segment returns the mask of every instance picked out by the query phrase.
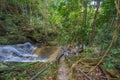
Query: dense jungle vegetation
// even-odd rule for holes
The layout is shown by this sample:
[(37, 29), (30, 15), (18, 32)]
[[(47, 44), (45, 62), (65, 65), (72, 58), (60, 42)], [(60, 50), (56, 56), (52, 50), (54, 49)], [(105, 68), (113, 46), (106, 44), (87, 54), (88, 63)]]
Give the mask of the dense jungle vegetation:
[[(73, 48), (78, 45), (82, 44), (85, 45), (85, 49), (81, 52), (80, 51), (79, 56), (76, 57), (76, 56), (66, 60), (65, 61), (71, 74), (69, 74), (69, 76), (70, 80), (119, 80), (120, 78), (120, 0), (0, 0), (0, 45), (9, 45), (27, 42), (30, 42), (35, 45), (47, 45), (51, 46), (51, 45), (68, 46), (71, 48)], [(42, 63), (38, 62), (39, 63), (9, 63), (0, 63), (0, 79), (3, 80), (29, 80), (27, 79), (33, 80), (35, 80), (30, 78), (42, 70), (44, 64), (46, 64), (44, 66), (51, 63)], [(55, 64), (51, 65), (50, 65), (49, 69), (42, 71), (40, 75), (36, 80), (58, 80), (57, 77), (57, 71), (59, 63), (55, 62)]]

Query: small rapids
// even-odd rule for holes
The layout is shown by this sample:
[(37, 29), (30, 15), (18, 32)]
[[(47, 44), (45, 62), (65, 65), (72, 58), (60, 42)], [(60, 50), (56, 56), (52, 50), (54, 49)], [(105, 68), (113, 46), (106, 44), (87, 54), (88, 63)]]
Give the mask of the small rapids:
[(47, 60), (48, 59), (43, 59), (39, 57), (37, 57), (39, 56), (33, 53), (31, 52), (37, 48), (38, 47), (33, 46), (31, 43), (27, 42), (23, 44), (9, 45), (0, 45), (0, 62), (46, 62)]

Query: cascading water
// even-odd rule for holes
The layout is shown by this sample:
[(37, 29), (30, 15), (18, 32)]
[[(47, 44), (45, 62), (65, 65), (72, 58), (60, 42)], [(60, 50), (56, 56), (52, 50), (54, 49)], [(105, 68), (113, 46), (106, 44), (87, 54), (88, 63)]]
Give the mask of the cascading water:
[(32, 53), (33, 50), (37, 48), (31, 44), (32, 43), (27, 42), (23, 44), (11, 45), (0, 45), (0, 62), (45, 62), (48, 60), (46, 59), (42, 59), (39, 57), (38, 56), (38, 55)]

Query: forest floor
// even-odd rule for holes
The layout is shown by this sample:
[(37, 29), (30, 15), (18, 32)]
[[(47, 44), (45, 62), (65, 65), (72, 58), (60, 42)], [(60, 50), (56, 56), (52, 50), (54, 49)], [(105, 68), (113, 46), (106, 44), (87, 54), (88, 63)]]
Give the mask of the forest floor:
[(89, 71), (95, 67), (95, 65), (82, 64), (81, 62), (80, 62), (76, 64), (72, 64), (72, 66), (69, 66), (64, 57), (63, 56), (60, 60), (60, 62), (58, 68), (57, 79), (54, 80), (118, 80), (120, 79), (116, 77), (120, 74), (118, 72), (115, 76), (116, 71), (115, 73), (115, 70), (111, 70), (113, 71), (111, 72), (110, 73), (111, 69), (106, 72), (106, 69), (105, 71), (101, 65), (96, 67), (93, 71)]
[(69, 80), (69, 78), (68, 71), (69, 73), (68, 69), (69, 70), (65, 62), (65, 57), (63, 57), (65, 56), (61, 57), (60, 62), (58, 67), (58, 71), (57, 78), (56, 80)]
[[(93, 71), (90, 73), (87, 72), (90, 70), (90, 66), (81, 64), (82, 63), (79, 63), (74, 66), (74, 71), (69, 71), (72, 70), (72, 67), (68, 67), (68, 64), (66, 62), (64, 57), (63, 56), (60, 60), (59, 67), (58, 65), (58, 70), (57, 79), (55, 80), (110, 80), (106, 78), (109, 78), (107, 77), (109, 76), (106, 77), (106, 75), (102, 70), (100, 67), (98, 67)], [(72, 76), (71, 74), (72, 72)]]
[[(107, 69), (107, 72), (104, 67), (103, 69), (103, 64), (99, 65), (95, 68), (96, 65), (100, 59), (100, 58), (83, 57), (79, 57), (83, 54), (81, 52), (80, 56), (77, 56), (67, 59), (63, 56), (61, 57), (59, 63), (56, 62), (51, 64), (52, 63), (47, 62), (47, 63), (38, 62), (34, 63), (14, 63), (16, 62), (8, 63), (0, 63), (0, 80), (26, 80), (30, 79), (37, 74), (43, 70), (45, 70), (35, 79), (38, 80), (119, 80), (119, 72), (114, 69)], [(50, 67), (49, 68), (45, 69), (46, 67)], [(91, 70), (92, 68), (92, 72)]]

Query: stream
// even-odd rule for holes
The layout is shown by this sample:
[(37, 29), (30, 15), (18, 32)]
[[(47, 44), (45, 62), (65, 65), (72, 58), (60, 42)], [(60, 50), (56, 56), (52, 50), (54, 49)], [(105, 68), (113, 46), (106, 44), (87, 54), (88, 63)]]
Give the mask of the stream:
[[(43, 62), (52, 61), (56, 59), (62, 55), (63, 55), (68, 58), (69, 58), (75, 55), (78, 56), (78, 52), (79, 54), (83, 49), (84, 45), (81, 45), (81, 44), (78, 46), (77, 46), (70, 50), (69, 47), (65, 46), (60, 47), (62, 48), (56, 46), (52, 47), (47, 46), (42, 48), (43, 47), (39, 48), (33, 45), (29, 42), (27, 42), (22, 44), (8, 45), (0, 45), (0, 62)], [(41, 54), (38, 53), (41, 52)], [(34, 52), (37, 51), (39, 52)]]
[(27, 42), (23, 44), (9, 45), (0, 45), (0, 62), (45, 62), (48, 60), (46, 58), (42, 59), (44, 58), (41, 58), (37, 55), (33, 53), (32, 54), (33, 50), (37, 49), (36, 48), (38, 47), (36, 47), (30, 43), (28, 42)]

